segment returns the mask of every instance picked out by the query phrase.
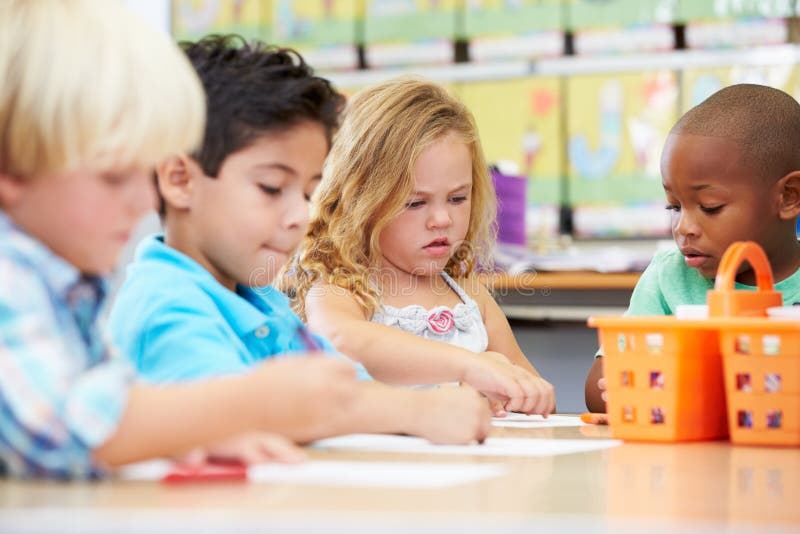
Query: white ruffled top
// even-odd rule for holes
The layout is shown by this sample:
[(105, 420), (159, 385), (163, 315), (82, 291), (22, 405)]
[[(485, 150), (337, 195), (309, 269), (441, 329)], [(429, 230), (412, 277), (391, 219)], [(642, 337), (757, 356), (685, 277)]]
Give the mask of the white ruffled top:
[(488, 346), (488, 335), (477, 303), (446, 273), (442, 271), (441, 276), (456, 293), (462, 301), (452, 309), (446, 306), (438, 306), (429, 310), (419, 305), (411, 305), (401, 308), (383, 305), (373, 314), (372, 322), (394, 327), (425, 338), (451, 344), (477, 353), (484, 352)]

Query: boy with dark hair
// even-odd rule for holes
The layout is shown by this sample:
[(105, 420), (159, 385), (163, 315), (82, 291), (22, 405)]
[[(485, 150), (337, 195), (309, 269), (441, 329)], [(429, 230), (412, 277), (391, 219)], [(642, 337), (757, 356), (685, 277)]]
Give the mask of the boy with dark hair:
[[(722, 89), (686, 113), (671, 130), (662, 152), (661, 173), (677, 249), (656, 255), (636, 286), (626, 315), (672, 315), (680, 304), (705, 304), (707, 291), (713, 288), (715, 275), (722, 256), (730, 244), (737, 241), (754, 241), (763, 248), (770, 262), (776, 284), (787, 305), (800, 303), (800, 245), (797, 239), (796, 228), (800, 203), (800, 106), (791, 96), (777, 89), (753, 84), (741, 84)], [(602, 378), (602, 362), (599, 354), (590, 371), (585, 384), (587, 407), (594, 412), (605, 411), (605, 384)], [(754, 270), (746, 263), (737, 275), (737, 287), (745, 288), (755, 284)]]
[[(319, 181), (343, 99), (325, 80), (316, 76), (295, 52), (246, 43), (233, 36), (213, 36), (183, 47), (206, 89), (208, 122), (202, 147), (194, 155), (176, 154), (158, 166), (158, 184), (164, 207), (165, 235), (153, 237), (141, 245), (111, 314), (112, 337), (134, 360), (140, 372), (151, 381), (168, 382), (239, 373), (264, 359), (316, 348), (341, 359), (326, 339), (306, 333), (304, 325), (291, 310), (287, 298), (270, 285), (304, 234), (308, 220), (308, 200)], [(421, 391), (393, 388), (366, 380), (361, 383), (358, 396), (346, 418), (333, 422), (337, 432), (392, 432), (421, 435), (433, 441), (461, 443), (484, 439), (491, 423), (487, 405), (473, 389), (461, 388)], [(264, 406), (265, 410), (282, 411), (282, 406)]]
[[(111, 272), (134, 224), (155, 203), (150, 172), (155, 163), (172, 152), (194, 148), (201, 138), (205, 118), (203, 90), (190, 64), (170, 40), (112, 0), (5, 0), (0, 3), (0, 187), (0, 455), (0, 472), (11, 476), (67, 478), (99, 478), (116, 466), (157, 456), (176, 455), (251, 432), (276, 432), (296, 440), (326, 436), (356, 396), (357, 384), (350, 365), (307, 358), (261, 364), (247, 374), (171, 387), (154, 387), (135, 382), (135, 370), (106, 340), (97, 318), (106, 296), (104, 277)], [(266, 434), (247, 434), (236, 439), (234, 455), (242, 454), (241, 446), (260, 442)], [(263, 405), (285, 402), (282, 414), (263, 409)], [(102, 50), (102, 54), (87, 54), (87, 50)]]

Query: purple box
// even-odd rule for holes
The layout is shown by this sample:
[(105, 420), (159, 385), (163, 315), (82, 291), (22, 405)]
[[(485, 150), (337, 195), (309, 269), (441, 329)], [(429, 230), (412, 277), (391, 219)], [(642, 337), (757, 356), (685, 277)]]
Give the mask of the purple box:
[(525, 219), (527, 181), (525, 177), (502, 175), (497, 169), (493, 168), (491, 173), (496, 193), (498, 206), (497, 211), (498, 235), (498, 242), (504, 243), (526, 245)]

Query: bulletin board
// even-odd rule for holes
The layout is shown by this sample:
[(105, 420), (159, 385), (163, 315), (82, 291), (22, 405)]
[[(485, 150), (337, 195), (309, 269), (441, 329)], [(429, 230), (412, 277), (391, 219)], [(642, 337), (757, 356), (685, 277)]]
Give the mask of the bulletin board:
[[(616, 75), (586, 75), (570, 77), (567, 82), (567, 115), (569, 198), (575, 213), (575, 234), (588, 237), (645, 236), (661, 235), (668, 232), (659, 167), (661, 150), (669, 130), (677, 119), (678, 99), (677, 77), (673, 71), (660, 70)], [(590, 227), (583, 227), (581, 210), (592, 214)], [(652, 216), (642, 216), (652, 210)]]
[(456, 34), (456, 24), (458, 0), (366, 0), (365, 25), (365, 43), (390, 42), (418, 42), (433, 39), (454, 39)]
[(488, 163), (507, 160), (516, 163), (522, 176), (528, 178), (527, 199), (528, 204), (560, 204), (560, 181), (564, 173), (562, 167), (564, 149), (560, 123), (560, 108), (562, 101), (559, 78), (554, 77), (530, 77), (504, 80), (462, 83), (457, 86), (457, 93), (474, 115)]
[(729, 20), (735, 18), (755, 17), (770, 18), (792, 17), (796, 8), (791, 7), (794, 2), (785, 0), (679, 0), (678, 21), (692, 21)]
[(564, 3), (560, 0), (469, 0), (465, 5), (463, 36), (467, 38), (508, 35), (520, 35), (538, 31), (562, 30), (565, 21), (562, 16)]
[[(571, 29), (608, 28), (622, 28), (639, 25), (650, 24), (667, 24), (672, 22), (676, 19), (678, 12), (677, 0), (566, 0), (569, 7), (568, 24)], [(691, 0), (692, 2), (703, 3), (703, 0)]]
[(269, 2), (264, 0), (172, 0), (172, 32), (177, 40), (197, 40), (208, 34), (215, 33), (235, 33), (249, 39), (269, 40), (269, 23), (270, 19)]
[(356, 22), (360, 15), (359, 8), (362, 3), (357, 0), (272, 0), (273, 39), (277, 43), (299, 49), (317, 48), (335, 45), (351, 45), (357, 43)]
[(709, 96), (720, 89), (733, 84), (744, 83), (753, 83), (778, 88), (800, 100), (800, 69), (792, 64), (780, 65), (748, 66), (717, 68), (693, 69), (685, 69), (682, 74), (681, 111), (684, 112), (703, 101)]

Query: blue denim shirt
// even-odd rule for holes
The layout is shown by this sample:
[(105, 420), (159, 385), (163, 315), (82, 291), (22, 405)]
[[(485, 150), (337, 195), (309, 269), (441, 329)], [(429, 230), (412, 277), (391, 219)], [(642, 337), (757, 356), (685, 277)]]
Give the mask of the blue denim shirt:
[(55, 478), (97, 478), (106, 471), (91, 458), (92, 450), (106, 441), (116, 429), (125, 407), (129, 388), (136, 374), (127, 359), (116, 357), (101, 333), (97, 318), (106, 293), (104, 281), (95, 277), (84, 276), (73, 266), (13, 223), (4, 213), (0, 211), (0, 461), (11, 476), (39, 476)]
[[(132, 358), (141, 376), (151, 383), (168, 383), (243, 372), (256, 363), (267, 358), (309, 350), (300, 331), (305, 326), (292, 310), (287, 297), (273, 287), (253, 288), (240, 286), (233, 292), (219, 283), (205, 268), (188, 256), (165, 244), (161, 235), (145, 239), (137, 250), (136, 259), (128, 268), (127, 275), (112, 308), (110, 326), (112, 338), (124, 353)], [(326, 339), (314, 335), (314, 340), (329, 354), (343, 358)], [(360, 364), (353, 362), (361, 379), (368, 379), (369, 375)]]

